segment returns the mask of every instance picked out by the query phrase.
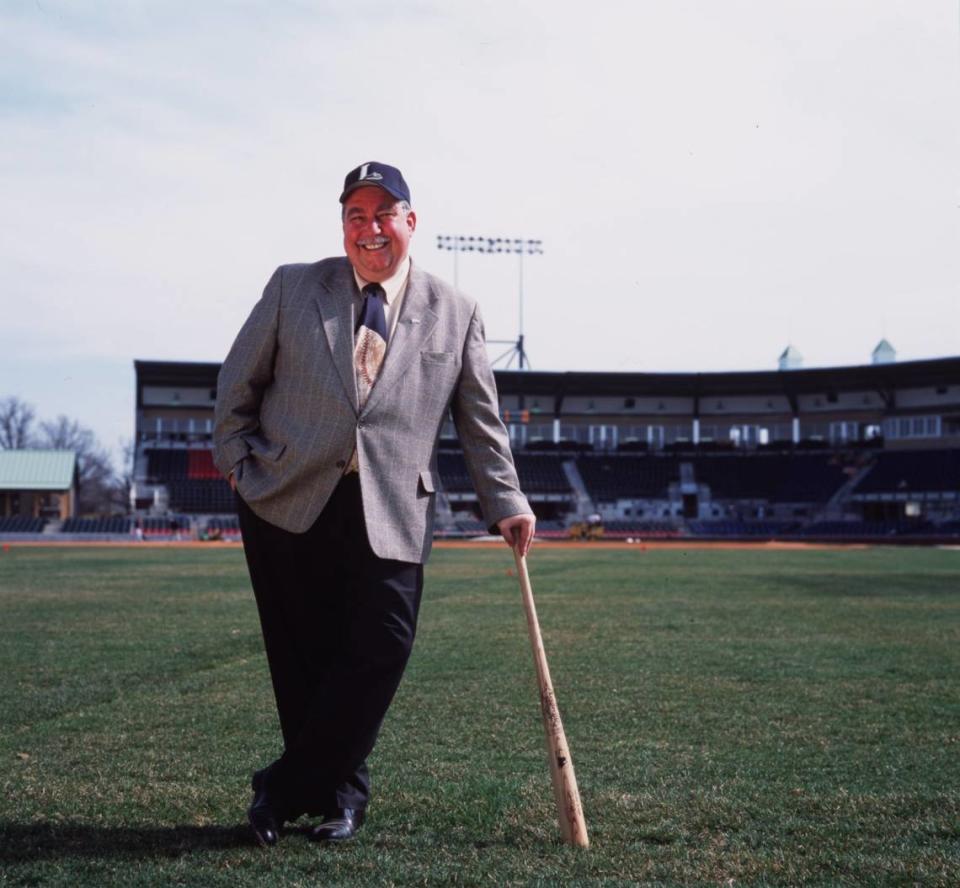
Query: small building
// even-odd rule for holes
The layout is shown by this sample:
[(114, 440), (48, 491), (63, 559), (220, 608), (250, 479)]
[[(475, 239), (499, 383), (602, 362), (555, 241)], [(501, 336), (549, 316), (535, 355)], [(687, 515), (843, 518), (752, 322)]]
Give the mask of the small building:
[(884, 364), (891, 364), (896, 362), (896, 351), (889, 341), (884, 337), (874, 349), (871, 356), (873, 365)]
[(72, 451), (62, 450), (2, 450), (0, 454), (0, 517), (49, 518), (61, 520), (74, 516), (76, 510), (78, 478), (76, 454)]
[(778, 361), (779, 370), (783, 371), (800, 369), (803, 365), (803, 359), (801, 354), (796, 347), (791, 344), (780, 354)]

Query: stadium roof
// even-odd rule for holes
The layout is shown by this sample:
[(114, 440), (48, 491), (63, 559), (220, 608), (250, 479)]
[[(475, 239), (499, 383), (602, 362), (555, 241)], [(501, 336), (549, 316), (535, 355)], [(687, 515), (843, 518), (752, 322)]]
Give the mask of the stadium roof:
[[(897, 389), (943, 385), (947, 382), (960, 383), (960, 356), (936, 359), (864, 365), (763, 371), (664, 373), (566, 371), (495, 370), (499, 394), (545, 395), (562, 398), (569, 396), (674, 396), (697, 397), (782, 394), (792, 399), (802, 394), (869, 390), (887, 394)], [(138, 384), (165, 385), (216, 385), (220, 363), (150, 361), (135, 360)]]
[(135, 360), (134, 365), (138, 381), (142, 384), (161, 385), (206, 385), (215, 386), (221, 365), (219, 362), (192, 362)]
[(61, 491), (69, 489), (73, 483), (76, 467), (76, 457), (74, 452), (63, 450), (2, 450), (0, 454), (0, 489), (40, 491), (40, 490)]
[(499, 394), (552, 395), (556, 397), (577, 396), (674, 396), (697, 397), (783, 394), (791, 398), (804, 394), (821, 394), (826, 392), (871, 390), (886, 393), (896, 389), (943, 385), (947, 381), (960, 382), (960, 357), (874, 365), (765, 371), (696, 373), (673, 373), (496, 371)]

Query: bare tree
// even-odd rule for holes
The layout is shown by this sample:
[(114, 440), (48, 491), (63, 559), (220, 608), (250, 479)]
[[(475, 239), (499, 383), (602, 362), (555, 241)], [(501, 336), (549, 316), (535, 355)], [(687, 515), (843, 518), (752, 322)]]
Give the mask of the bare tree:
[(130, 508), (135, 464), (136, 452), (135, 444), (133, 439), (127, 438), (120, 441), (122, 465), (122, 470), (116, 477), (114, 488), (115, 494), (115, 503), (125, 511)]
[(0, 449), (25, 449), (33, 443), (32, 425), (35, 418), (34, 407), (14, 396), (10, 396), (0, 401)]
[(44, 448), (70, 450), (76, 454), (78, 471), (78, 503), (80, 512), (110, 513), (116, 510), (118, 483), (109, 454), (99, 443), (92, 431), (61, 414), (56, 420), (41, 423), (39, 445)]

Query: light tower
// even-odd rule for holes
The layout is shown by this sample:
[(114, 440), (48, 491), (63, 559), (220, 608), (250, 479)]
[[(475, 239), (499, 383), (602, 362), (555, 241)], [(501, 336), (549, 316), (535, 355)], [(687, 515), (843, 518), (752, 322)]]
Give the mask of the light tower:
[(438, 249), (454, 252), (454, 285), (458, 287), (458, 257), (460, 252), (503, 253), (515, 253), (518, 257), (518, 302), (519, 328), (516, 340), (487, 340), (495, 344), (509, 344), (510, 348), (492, 362), (493, 366), (508, 357), (506, 367), (510, 368), (515, 356), (518, 361), (518, 368), (522, 370), (529, 367), (524, 345), (524, 317), (523, 312), (524, 294), (523, 261), (524, 255), (543, 254), (542, 240), (500, 238), (454, 235), (438, 235), (437, 244)]

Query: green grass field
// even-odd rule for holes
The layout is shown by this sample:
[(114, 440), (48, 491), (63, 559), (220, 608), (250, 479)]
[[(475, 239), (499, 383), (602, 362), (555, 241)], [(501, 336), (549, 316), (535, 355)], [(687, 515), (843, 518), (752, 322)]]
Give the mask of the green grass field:
[(269, 851), (252, 845), (245, 824), (249, 773), (278, 753), (278, 732), (252, 597), (239, 549), (13, 549), (0, 553), (0, 781), (0, 885), (126, 886), (657, 885), (960, 885), (960, 551), (887, 549), (828, 551), (535, 550), (530, 570), (553, 676), (580, 784), (593, 847), (581, 852), (559, 844), (530, 652), (509, 550), (437, 550), (429, 566), (417, 647), (371, 762), (375, 792), (367, 823), (353, 844), (319, 848), (294, 828)]

